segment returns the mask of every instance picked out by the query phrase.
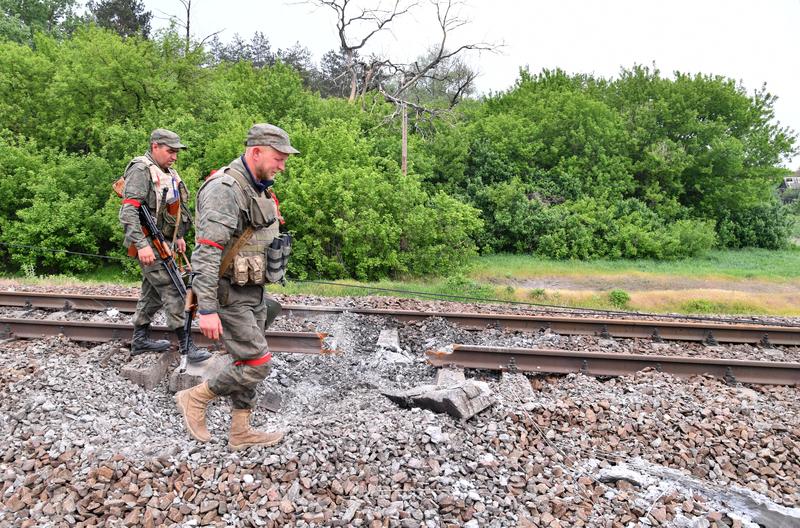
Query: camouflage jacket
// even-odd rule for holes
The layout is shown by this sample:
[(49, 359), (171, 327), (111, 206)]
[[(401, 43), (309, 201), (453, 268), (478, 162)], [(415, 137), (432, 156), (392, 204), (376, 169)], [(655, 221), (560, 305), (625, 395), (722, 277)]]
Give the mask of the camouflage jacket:
[(218, 171), (203, 184), (197, 195), (196, 214), (196, 245), (192, 254), (191, 262), (194, 273), (193, 288), (198, 300), (198, 309), (201, 313), (212, 313), (218, 311), (218, 290), (220, 266), (226, 251), (231, 249), (247, 227), (256, 227), (258, 220), (254, 218), (251, 208), (255, 197), (264, 208), (258, 215), (269, 222), (269, 226), (256, 228), (249, 244), (244, 246), (239, 254), (246, 253), (248, 248), (263, 253), (269, 243), (278, 233), (277, 210), (271, 198), (265, 199), (265, 193), (255, 187), (242, 158), (237, 158), (226, 167)]
[[(171, 240), (175, 232), (175, 217), (169, 215), (157, 200), (159, 200), (150, 172), (146, 163), (138, 157), (129, 163), (124, 175), (125, 183), (123, 195), (123, 201), (130, 200), (146, 204), (156, 218), (157, 225), (167, 239)], [(137, 249), (141, 249), (148, 245), (148, 238), (143, 234), (139, 216), (138, 208), (130, 203), (123, 203), (119, 212), (119, 220), (123, 227), (125, 235), (124, 246), (128, 247), (133, 244)], [(177, 227), (177, 238), (183, 238), (192, 223), (188, 206), (189, 194), (184, 183), (180, 181), (178, 185), (181, 213), (181, 221)], [(149, 152), (143, 156), (154, 162)]]

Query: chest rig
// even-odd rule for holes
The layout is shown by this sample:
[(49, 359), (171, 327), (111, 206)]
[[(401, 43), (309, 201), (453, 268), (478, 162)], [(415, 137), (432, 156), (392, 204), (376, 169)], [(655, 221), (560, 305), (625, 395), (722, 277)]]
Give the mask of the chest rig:
[[(188, 230), (191, 224), (191, 217), (187, 207), (189, 196), (187, 188), (176, 171), (170, 167), (165, 173), (148, 155), (135, 157), (128, 165), (126, 171), (133, 165), (140, 162), (144, 164), (147, 168), (152, 186), (151, 191), (148, 192), (144, 202), (153, 213), (158, 228), (167, 239), (171, 239), (173, 243), (178, 236), (183, 236)], [(120, 198), (124, 198), (125, 176), (121, 176), (111, 187)], [(131, 245), (128, 250), (129, 256), (136, 256), (136, 247)], [(140, 204), (134, 200), (129, 202), (138, 208)]]
[(279, 235), (278, 214), (273, 198), (265, 193), (258, 193), (245, 175), (233, 167), (222, 167), (209, 180), (224, 174), (233, 178), (236, 198), (239, 209), (239, 221), (232, 237), (221, 255), (220, 276), (230, 278), (232, 283), (240, 286), (249, 285), (261, 285), (268, 281), (267, 253), (269, 247)]
[[(138, 162), (144, 163), (148, 169), (155, 194), (155, 199), (151, 204), (150, 196), (148, 196), (148, 206), (154, 210), (156, 218), (159, 218), (162, 207), (166, 207), (168, 213), (175, 218), (180, 208), (180, 204), (188, 202), (188, 193), (179, 175), (174, 169), (170, 168), (165, 172), (147, 156), (140, 156), (133, 159), (128, 166)], [(166, 200), (161, 199), (166, 195)]]

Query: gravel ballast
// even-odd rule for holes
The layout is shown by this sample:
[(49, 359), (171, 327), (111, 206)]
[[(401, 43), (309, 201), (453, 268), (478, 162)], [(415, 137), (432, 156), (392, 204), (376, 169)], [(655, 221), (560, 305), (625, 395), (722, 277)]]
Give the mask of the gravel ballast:
[[(641, 352), (652, 343), (494, 330), (466, 331), (437, 318), (407, 325), (378, 317), (345, 313), (309, 322), (279, 318), (273, 329), (328, 332), (338, 354), (321, 356), (278, 355), (265, 387), (282, 393), (281, 411), (256, 410), (254, 422), (258, 427), (287, 431), (282, 444), (234, 453), (227, 449), (229, 402), (215, 399), (208, 412), (213, 441), (204, 445), (189, 439), (165, 381), (149, 392), (119, 376), (129, 359), (122, 343), (79, 344), (60, 337), (0, 344), (0, 495), (0, 526), (396, 526), (400, 527), (755, 526), (759, 514), (732, 503), (722, 491), (739, 490), (764, 501), (771, 514), (791, 522), (800, 519), (800, 404), (797, 387), (729, 385), (706, 376), (683, 380), (650, 370), (622, 378), (598, 379), (579, 375), (531, 377), (525, 391), (496, 372), (468, 371), (466, 376), (488, 383), (498, 402), (466, 422), (418, 408), (402, 409), (381, 394), (381, 389), (404, 389), (433, 382), (437, 371), (424, 361), (424, 351), (454, 343)], [(728, 358), (761, 355), (759, 348), (668, 344), (668, 353), (697, 356), (709, 351)], [(375, 345), (385, 328), (398, 328), (403, 362)], [(608, 477), (608, 471), (632, 467), (651, 476), (647, 479)], [(783, 361), (797, 360), (795, 350), (779, 349)]]

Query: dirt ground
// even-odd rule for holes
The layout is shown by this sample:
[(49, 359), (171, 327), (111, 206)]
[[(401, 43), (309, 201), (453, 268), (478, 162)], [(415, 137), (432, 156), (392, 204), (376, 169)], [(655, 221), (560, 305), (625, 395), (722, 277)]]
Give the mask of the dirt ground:
[(659, 313), (701, 313), (771, 315), (794, 317), (800, 315), (800, 280), (787, 280), (698, 278), (628, 273), (630, 274), (581, 276), (569, 275), (545, 275), (530, 279), (500, 279), (492, 283), (497, 286), (507, 286), (515, 288), (520, 298), (576, 306), (603, 307), (598, 305), (612, 290), (622, 290), (630, 296), (629, 309)]
[(647, 276), (642, 274), (632, 274), (628, 275), (576, 277), (572, 276), (542, 276), (535, 279), (519, 281), (510, 280), (509, 284), (531, 289), (539, 288), (547, 290), (577, 290), (581, 291), (594, 290), (601, 292), (610, 291), (614, 289), (622, 289), (629, 292), (654, 291), (717, 290), (737, 292), (762, 293), (796, 293), (800, 288), (800, 281), (785, 281), (779, 282), (754, 279), (701, 279), (682, 277)]

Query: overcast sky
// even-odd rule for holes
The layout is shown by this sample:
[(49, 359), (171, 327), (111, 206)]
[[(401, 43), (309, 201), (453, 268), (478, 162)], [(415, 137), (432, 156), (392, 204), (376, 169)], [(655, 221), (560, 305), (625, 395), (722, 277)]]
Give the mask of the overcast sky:
[[(606, 77), (616, 76), (621, 68), (637, 64), (656, 65), (665, 76), (675, 71), (724, 75), (742, 82), (749, 94), (766, 83), (768, 90), (779, 97), (775, 107), (777, 121), (800, 133), (800, 48), (797, 35), (800, 28), (800, 0), (468, 0), (460, 12), (471, 23), (452, 34), (452, 45), (481, 41), (504, 44), (499, 53), (473, 54), (468, 61), (480, 72), (477, 87), (483, 93), (508, 89), (518, 77), (519, 67), (527, 65), (534, 74), (544, 68), (560, 68), (571, 73), (589, 73)], [(338, 48), (334, 12), (305, 3), (279, 0), (192, 0), (192, 32), (197, 39), (221, 30), (220, 37), (225, 42), (237, 34), (248, 40), (258, 30), (268, 37), (274, 49), (290, 47), (298, 41), (312, 52), (316, 61), (328, 50)], [(383, 52), (398, 61), (411, 60), (440, 38), (434, 14), (426, 0), (419, 0), (420, 9), (398, 20), (392, 32), (383, 35), (368, 51)], [(162, 19), (154, 20), (154, 28), (165, 26), (164, 14), (182, 15), (182, 7), (178, 0), (145, 0), (146, 8)], [(787, 164), (792, 170), (800, 169), (800, 155)], [(361, 4), (376, 6), (377, 0)]]

